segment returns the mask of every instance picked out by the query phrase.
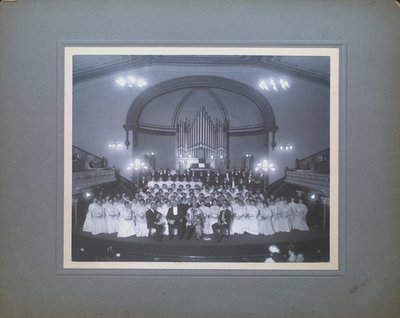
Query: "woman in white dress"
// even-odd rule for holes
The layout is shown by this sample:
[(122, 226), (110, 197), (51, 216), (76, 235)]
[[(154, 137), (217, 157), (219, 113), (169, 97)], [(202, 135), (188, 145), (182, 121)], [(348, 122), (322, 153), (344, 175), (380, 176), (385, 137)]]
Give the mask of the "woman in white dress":
[(118, 232), (118, 226), (119, 222), (118, 217), (118, 213), (113, 203), (113, 199), (109, 199), (107, 203), (104, 204), (105, 213), (106, 217), (107, 233), (109, 233), (109, 234)]
[(260, 213), (258, 222), (259, 230), (259, 234), (266, 235), (271, 235), (275, 233), (274, 229), (272, 225), (272, 211), (266, 202), (265, 202), (260, 210)]
[(271, 201), (271, 203), (269, 207), (272, 213), (272, 217), (271, 220), (273, 228), (275, 232), (275, 233), (280, 232), (279, 225), (279, 211), (278, 207), (275, 202), (276, 201)]
[(279, 209), (279, 215), (278, 228), (280, 232), (290, 232), (291, 230), (291, 225), (290, 214), (291, 210), (285, 199), (280, 206)]
[(263, 199), (262, 201), (261, 197), (258, 197), (256, 200), (256, 201), (255, 205), (258, 210), (260, 211), (264, 206)]
[(235, 199), (235, 203), (233, 206), (233, 219), (231, 229), (231, 233), (234, 234), (242, 234), (244, 233), (243, 226), (243, 221), (246, 213), (243, 202), (237, 199)]
[(85, 232), (89, 232), (91, 233), (93, 229), (93, 215), (94, 209), (96, 205), (97, 200), (98, 199), (94, 198), (92, 203), (88, 205), (88, 211), (86, 215), (85, 221), (83, 227), (83, 231)]
[(302, 231), (309, 231), (309, 228), (306, 221), (306, 217), (308, 210), (308, 208), (304, 205), (302, 200), (300, 199), (298, 204), (296, 204), (292, 218), (293, 229), (296, 229)]
[(258, 235), (258, 221), (257, 219), (259, 212), (255, 205), (255, 201), (247, 199), (244, 207), (245, 211), (244, 228), (243, 230), (248, 233), (254, 235)]
[(210, 215), (211, 211), (209, 206), (208, 208), (205, 204), (205, 201), (201, 200), (199, 209), (200, 208), (203, 214), (204, 218), (204, 225), (203, 232), (204, 230), (204, 235), (208, 235), (212, 234), (212, 231), (210, 219)]
[(139, 205), (136, 208), (134, 212), (135, 217), (136, 221), (136, 233), (137, 237), (148, 237), (148, 231), (147, 224), (146, 213), (148, 209), (146, 205), (144, 200), (143, 199), (139, 201)]
[(97, 200), (95, 207), (94, 205), (92, 216), (93, 216), (93, 223), (92, 234), (95, 235), (102, 233), (106, 233), (107, 232), (107, 228), (105, 218), (105, 211), (101, 201)]
[(123, 207), (119, 209), (120, 214), (119, 218), (118, 231), (118, 237), (129, 237), (135, 235), (135, 231), (134, 218), (131, 209), (129, 205), (129, 202), (125, 202)]

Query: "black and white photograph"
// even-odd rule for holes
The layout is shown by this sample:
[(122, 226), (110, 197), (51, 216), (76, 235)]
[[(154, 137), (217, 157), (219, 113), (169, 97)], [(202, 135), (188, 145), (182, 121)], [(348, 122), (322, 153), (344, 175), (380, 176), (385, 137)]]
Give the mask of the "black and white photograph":
[(238, 1), (186, 0), (154, 1), (142, 0), (128, 1), (0, 0), (0, 197), (2, 217), (0, 224), (0, 318), (186, 317), (275, 318), (400, 317), (400, 235), (400, 137), (400, 42), (394, 30), (400, 30), (400, 0), (314, 1), (304, 0)]
[(338, 48), (121, 47), (65, 47), (65, 156), (64, 268), (138, 268), (261, 269), (338, 269), (338, 263), (338, 78)]

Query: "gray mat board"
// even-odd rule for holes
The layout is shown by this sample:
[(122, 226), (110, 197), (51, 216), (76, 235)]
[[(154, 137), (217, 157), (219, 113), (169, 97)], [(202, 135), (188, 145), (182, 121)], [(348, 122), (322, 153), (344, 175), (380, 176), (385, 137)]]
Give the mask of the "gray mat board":
[[(399, 146), (400, 94), (399, 39), (396, 33), (400, 28), (400, 8), (392, 1), (295, 1), (254, 1), (37, 1), (19, 0), (15, 3), (0, 3), (0, 10), (0, 171), (1, 230), (0, 235), (0, 317), (187, 317), (266, 317), (400, 317), (399, 233)], [(57, 47), (60, 41), (80, 41), (87, 43), (94, 41), (140, 42), (145, 41), (204, 41), (220, 43), (226, 41), (338, 41), (347, 44), (347, 148), (346, 152), (347, 178), (346, 196), (347, 240), (347, 261), (345, 275), (332, 277), (217, 277), (63, 276), (56, 273), (56, 215), (58, 207), (57, 194), (63, 188), (57, 176), (57, 140), (62, 132), (57, 125)]]

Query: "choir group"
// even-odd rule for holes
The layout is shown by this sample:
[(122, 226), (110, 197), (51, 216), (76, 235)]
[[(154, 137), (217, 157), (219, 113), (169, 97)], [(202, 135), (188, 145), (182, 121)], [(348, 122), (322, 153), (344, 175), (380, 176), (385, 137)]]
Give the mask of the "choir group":
[(306, 216), (308, 209), (300, 198), (297, 203), (292, 197), (289, 202), (283, 197), (266, 196), (258, 190), (247, 190), (245, 186), (240, 189), (236, 187), (212, 186), (204, 186), (199, 182), (150, 182), (146, 191), (140, 189), (132, 199), (123, 194), (112, 197), (108, 196), (103, 199), (94, 199), (89, 206), (83, 227), (83, 231), (92, 233), (94, 235), (102, 233), (117, 233), (117, 237), (128, 237), (132, 236), (143, 237), (151, 236), (156, 231), (155, 238), (161, 240), (162, 234), (168, 235), (171, 240), (175, 234), (181, 239), (185, 237), (189, 238), (195, 233), (197, 239), (205, 238), (212, 234), (217, 241), (221, 240), (224, 235), (242, 234), (247, 233), (254, 235), (271, 235), (278, 232), (289, 232), (293, 230), (308, 231)]

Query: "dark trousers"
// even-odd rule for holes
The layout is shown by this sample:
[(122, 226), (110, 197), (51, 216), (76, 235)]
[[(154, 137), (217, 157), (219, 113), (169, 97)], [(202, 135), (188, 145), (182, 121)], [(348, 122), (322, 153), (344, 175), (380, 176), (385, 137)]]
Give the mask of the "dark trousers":
[(151, 229), (153, 229), (153, 227), (156, 231), (155, 235), (155, 239), (159, 240), (159, 242), (162, 238), (162, 234), (164, 226), (162, 225), (153, 224), (149, 230), (149, 237), (151, 233)]
[(227, 224), (225, 223), (220, 224), (218, 223), (214, 223), (213, 225), (212, 223), (212, 228), (215, 238), (218, 242), (222, 240), (222, 238), (225, 233), (227, 229)]
[(181, 224), (173, 224), (175, 225), (168, 224), (169, 236), (170, 239), (172, 239), (174, 232), (175, 227), (177, 230), (177, 234), (179, 239), (182, 239), (183, 235), (183, 225)]
[(190, 239), (192, 235), (195, 231), (195, 226), (189, 225), (186, 228), (185, 235), (186, 233), (186, 239)]

